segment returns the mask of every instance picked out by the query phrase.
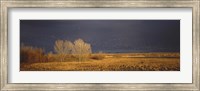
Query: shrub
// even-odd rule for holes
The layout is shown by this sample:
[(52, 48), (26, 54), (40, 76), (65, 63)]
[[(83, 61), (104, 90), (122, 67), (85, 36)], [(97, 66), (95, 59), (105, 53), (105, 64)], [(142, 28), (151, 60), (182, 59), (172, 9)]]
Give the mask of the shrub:
[(102, 52), (98, 52), (100, 53), (94, 54), (89, 58), (96, 60), (101, 60), (105, 58), (105, 56)]
[(38, 48), (30, 46), (27, 46), (21, 45), (20, 50), (20, 62), (43, 62), (45, 60), (45, 56), (44, 51), (42, 48)]
[(101, 60), (105, 58), (103, 55), (94, 55), (90, 57), (92, 58), (91, 59), (97, 60)]

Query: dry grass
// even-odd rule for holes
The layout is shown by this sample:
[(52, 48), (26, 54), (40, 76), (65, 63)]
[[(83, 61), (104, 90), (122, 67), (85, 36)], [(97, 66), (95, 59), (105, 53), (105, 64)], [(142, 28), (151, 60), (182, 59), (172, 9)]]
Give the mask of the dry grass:
[[(78, 62), (74, 61), (66, 62), (55, 62), (37, 63), (24, 63), (20, 64), (20, 70), (23, 71), (179, 71), (180, 69), (180, 62), (179, 53), (145, 53), (135, 54), (131, 53), (133, 54), (103, 54), (108, 57), (99, 60), (91, 59), (87, 61)], [(96, 56), (98, 54), (92, 54)]]

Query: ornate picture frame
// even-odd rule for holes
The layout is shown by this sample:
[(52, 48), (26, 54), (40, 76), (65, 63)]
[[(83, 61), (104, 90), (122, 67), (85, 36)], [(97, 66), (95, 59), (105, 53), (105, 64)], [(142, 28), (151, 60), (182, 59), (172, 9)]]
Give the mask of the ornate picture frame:
[[(38, 0), (0, 0), (1, 1), (0, 6), (1, 16), (0, 21), (1, 19), (0, 29), (1, 33), (0, 34), (1, 41), (0, 42), (0, 65), (0, 78), (1, 83), (0, 88), (2, 91), (6, 90), (62, 90), (104, 90), (102, 91), (109, 90), (174, 90), (172, 91), (179, 90), (186, 90), (199, 91), (200, 89), (199, 79), (200, 75), (200, 66), (199, 68), (200, 62), (200, 28), (199, 29), (200, 21), (200, 1), (198, 0), (156, 0), (158, 1), (152, 0), (98, 0), (84, 0), (86, 1), (80, 0)], [(192, 83), (175, 83), (177, 84), (169, 83), (157, 83), (153, 84), (143, 83), (120, 83), (116, 84), (106, 83), (99, 83), (91, 84), (93, 83), (81, 84), (82, 83), (72, 84), (69, 83), (63, 84), (48, 83), (42, 84), (37, 84), (33, 83), (29, 84), (22, 83), (16, 84), (12, 83), (8, 83), (8, 56), (9, 53), (8, 48), (8, 12), (9, 8), (72, 8), (70, 7), (77, 8), (93, 8), (91, 7), (100, 8), (127, 8), (131, 7), (136, 8), (192, 8), (192, 16), (193, 20), (192, 25), (193, 29), (192, 34), (192, 47), (193, 47), (192, 51), (192, 55), (193, 73), (192, 71), (193, 78)]]

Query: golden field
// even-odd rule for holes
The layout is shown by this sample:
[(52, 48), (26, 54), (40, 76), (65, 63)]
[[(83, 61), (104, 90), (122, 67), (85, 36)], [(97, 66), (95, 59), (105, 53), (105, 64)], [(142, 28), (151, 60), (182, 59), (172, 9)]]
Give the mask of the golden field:
[(50, 61), (31, 63), (20, 63), (20, 71), (180, 71), (180, 54), (178, 53), (127, 53), (111, 54), (107, 53), (105, 54), (91, 54), (90, 56), (87, 60), (81, 61), (74, 61), (70, 59), (70, 61), (66, 60), (61, 62), (54, 60), (56, 61)]

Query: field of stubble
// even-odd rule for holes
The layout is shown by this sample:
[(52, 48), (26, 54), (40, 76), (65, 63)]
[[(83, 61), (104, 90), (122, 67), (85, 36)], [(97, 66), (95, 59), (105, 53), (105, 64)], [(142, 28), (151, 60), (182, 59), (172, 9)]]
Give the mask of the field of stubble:
[[(20, 66), (20, 71), (180, 71), (180, 57), (179, 53), (134, 53), (130, 54), (104, 54), (105, 58), (104, 58), (100, 60), (91, 59), (84, 61), (78, 62), (74, 61), (64, 62), (55, 62), (57, 61), (52, 62), (32, 63), (21, 63)], [(95, 55), (99, 55), (97, 54), (92, 54)]]

